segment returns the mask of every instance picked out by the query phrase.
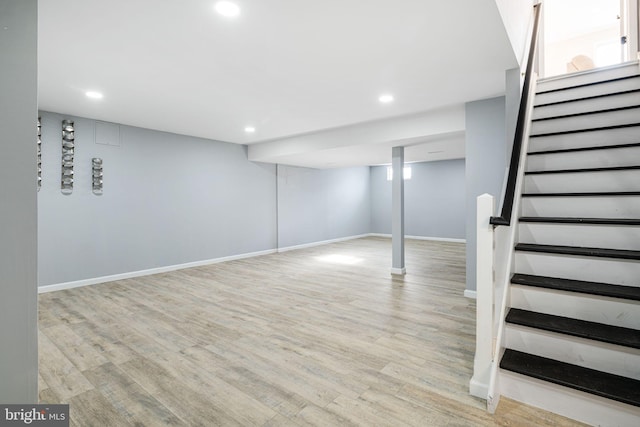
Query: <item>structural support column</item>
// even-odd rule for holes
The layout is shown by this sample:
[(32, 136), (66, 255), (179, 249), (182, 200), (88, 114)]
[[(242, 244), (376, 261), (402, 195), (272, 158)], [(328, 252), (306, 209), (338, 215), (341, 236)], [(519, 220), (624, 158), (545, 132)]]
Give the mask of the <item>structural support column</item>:
[(37, 307), (37, 101), (37, 0), (0, 0), (0, 57), (2, 61), (0, 76), (0, 121), (2, 153), (0, 157), (0, 404), (34, 404), (38, 402)]
[(404, 161), (404, 147), (392, 147), (392, 168), (393, 172), (392, 185), (392, 262), (391, 274), (404, 275), (406, 272), (405, 266), (404, 221), (404, 181), (403, 177)]

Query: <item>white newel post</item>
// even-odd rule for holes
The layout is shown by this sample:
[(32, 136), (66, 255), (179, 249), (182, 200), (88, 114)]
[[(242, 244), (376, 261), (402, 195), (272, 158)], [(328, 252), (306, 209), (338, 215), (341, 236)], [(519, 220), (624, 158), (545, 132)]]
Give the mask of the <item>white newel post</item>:
[(473, 376), (470, 382), (470, 395), (487, 399), (492, 357), (493, 333), (493, 316), (494, 282), (493, 277), (494, 255), (494, 234), (493, 227), (489, 222), (494, 213), (494, 197), (488, 194), (483, 194), (477, 198), (477, 202), (476, 281), (476, 347)]

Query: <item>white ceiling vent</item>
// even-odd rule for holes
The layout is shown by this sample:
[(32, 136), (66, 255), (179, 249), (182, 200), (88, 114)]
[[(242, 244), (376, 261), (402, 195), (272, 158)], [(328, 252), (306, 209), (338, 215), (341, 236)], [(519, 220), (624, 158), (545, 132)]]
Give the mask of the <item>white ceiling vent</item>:
[(96, 121), (95, 126), (95, 143), (98, 144), (116, 146), (120, 146), (120, 126), (116, 124), (106, 122)]

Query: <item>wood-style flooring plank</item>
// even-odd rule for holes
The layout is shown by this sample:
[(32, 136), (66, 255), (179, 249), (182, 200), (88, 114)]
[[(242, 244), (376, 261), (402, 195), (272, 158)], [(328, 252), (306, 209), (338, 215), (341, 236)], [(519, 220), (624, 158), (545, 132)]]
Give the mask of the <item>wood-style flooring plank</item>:
[(76, 366), (78, 370), (83, 371), (108, 363), (108, 360), (99, 352), (82, 338), (75, 333), (71, 327), (72, 325), (60, 324), (39, 330), (43, 333), (54, 343), (72, 364)]
[(180, 419), (130, 378), (123, 371), (113, 364), (109, 363), (83, 373), (85, 376), (120, 415), (133, 425), (148, 426), (154, 425), (161, 426), (167, 425), (174, 426), (183, 425), (184, 421)]
[(78, 369), (53, 342), (52, 343), (46, 334), (40, 332), (38, 341), (39, 345), (39, 371), (41, 375), (55, 395), (64, 400), (93, 389), (92, 385), (82, 374)]
[(71, 419), (75, 425), (82, 426), (121, 427), (132, 426), (132, 424), (110, 404), (104, 395), (97, 390), (93, 389), (72, 397), (68, 402), (69, 406)]
[(40, 295), (40, 398), (42, 402), (71, 404), (71, 425), (318, 426), (545, 425), (576, 426), (581, 424), (503, 398), (495, 415), (486, 413), (485, 402), (468, 394), (475, 347), (475, 301), (463, 297), (465, 282), (465, 244), (407, 240), (405, 277), (389, 275), (391, 246), (388, 238), (370, 237), (288, 252), (186, 269)]
[(230, 416), (224, 409), (213, 405), (207, 394), (200, 391), (196, 391), (184, 384), (180, 379), (173, 376), (156, 363), (148, 359), (141, 357), (122, 364), (120, 368), (130, 377), (164, 406), (187, 424), (203, 426), (241, 426), (242, 424)]

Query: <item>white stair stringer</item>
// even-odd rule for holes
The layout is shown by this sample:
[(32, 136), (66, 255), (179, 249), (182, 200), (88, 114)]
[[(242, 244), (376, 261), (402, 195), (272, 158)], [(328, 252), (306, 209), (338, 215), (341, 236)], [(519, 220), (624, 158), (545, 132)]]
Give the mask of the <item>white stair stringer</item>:
[(584, 367), (640, 380), (640, 349), (636, 349), (597, 341), (514, 324), (507, 324), (505, 339), (507, 347), (516, 350), (539, 356), (562, 361)]
[(500, 375), (500, 383), (502, 395), (509, 398), (592, 425), (604, 427), (636, 427), (640, 418), (640, 408), (590, 394), (505, 370), (501, 368)]

